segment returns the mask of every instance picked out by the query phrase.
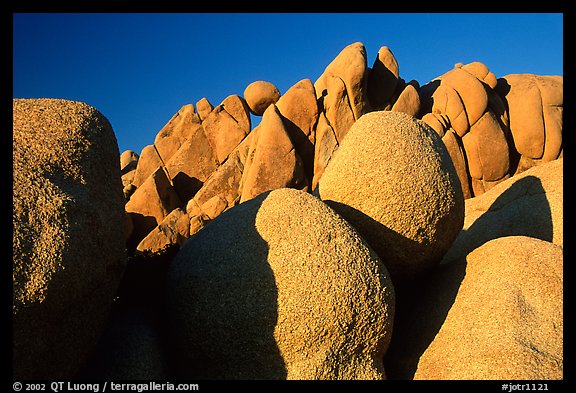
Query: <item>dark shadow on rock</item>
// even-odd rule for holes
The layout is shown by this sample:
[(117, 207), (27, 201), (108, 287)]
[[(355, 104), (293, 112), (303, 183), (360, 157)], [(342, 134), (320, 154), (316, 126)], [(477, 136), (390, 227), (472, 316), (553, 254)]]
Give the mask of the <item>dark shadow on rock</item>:
[(132, 220), (133, 226), (133, 230), (130, 236), (126, 242), (126, 246), (129, 252), (133, 252), (141, 241), (159, 224), (154, 216), (145, 216), (139, 213), (129, 212), (128, 214)]
[(382, 110), (387, 104), (391, 102), (400, 78), (399, 78), (384, 65), (378, 56), (367, 74), (367, 96), (371, 107), (375, 110)]
[(534, 176), (527, 176), (518, 180), (502, 193), (482, 215), (478, 217), (468, 229), (462, 231), (456, 239), (444, 259), (443, 263), (462, 260), (469, 253), (488, 241), (501, 237), (510, 236), (527, 236), (551, 242), (553, 238), (553, 226), (550, 206), (545, 191), (542, 186), (540, 179)]
[(281, 118), (291, 140), (298, 154), (302, 160), (308, 186), (310, 187), (314, 169), (314, 157), (315, 149), (314, 145), (303, 132), (298, 125), (297, 125), (289, 119), (281, 115)]
[(384, 359), (385, 369), (389, 380), (412, 380), (417, 367), (418, 360), (431, 343), (442, 326), (450, 309), (454, 303), (461, 283), (465, 276), (466, 263), (451, 265), (440, 265), (425, 275), (418, 276), (412, 283), (410, 287), (404, 285), (397, 294), (396, 310), (392, 340)]
[(135, 170), (137, 166), (137, 161), (131, 161), (130, 163), (123, 168), (121, 170), (121, 176), (126, 174), (133, 170)]
[(198, 191), (202, 187), (204, 183), (198, 179), (194, 177), (189, 176), (183, 172), (179, 172), (172, 178), (173, 186), (181, 201), (185, 203), (191, 199)]
[(170, 266), (167, 279), (167, 294), (164, 320), (163, 335), (168, 353), (169, 367), (173, 372), (171, 379), (286, 379), (287, 370), (274, 337), (274, 332), (278, 319), (277, 299), (278, 293), (274, 275), (268, 262), (268, 244), (259, 234), (255, 225), (257, 212), (269, 192), (266, 192), (221, 214), (202, 230), (187, 240)]
[[(501, 124), (503, 130), (507, 128), (506, 137), (509, 148), (509, 171), (510, 175), (514, 175), (518, 167), (520, 161), (521, 155), (517, 150), (515, 146), (514, 138), (510, 128), (505, 126)], [(510, 113), (508, 101), (506, 97), (510, 91), (511, 87), (507, 80), (503, 78), (498, 78), (496, 87), (493, 91), (500, 99), (503, 106), (504, 112), (508, 114)], [(500, 116), (503, 114), (496, 112), (497, 118), (500, 122)]]
[[(334, 210), (356, 229), (356, 230), (379, 256), (388, 270), (395, 288), (400, 289), (404, 285), (412, 286), (412, 277), (421, 272), (425, 273), (431, 269), (440, 262), (444, 254), (443, 252), (438, 252), (437, 255), (431, 256), (427, 255), (429, 248), (427, 245), (421, 244), (387, 227), (361, 211), (342, 203), (330, 200), (323, 201)], [(415, 258), (421, 259), (431, 257), (428, 261), (426, 268), (419, 263), (415, 268), (413, 264), (406, 263), (398, 263), (399, 260), (405, 261), (409, 261)]]
[(109, 380), (166, 380), (169, 376), (161, 333), (165, 287), (165, 275), (170, 262), (178, 250), (178, 245), (173, 245), (160, 252), (152, 254), (136, 252), (128, 261), (125, 273), (120, 284), (106, 327), (96, 347), (76, 379)]
[(441, 328), (456, 298), (458, 291), (466, 273), (466, 256), (475, 249), (488, 241), (505, 236), (529, 236), (548, 241), (552, 241), (552, 223), (550, 207), (539, 178), (528, 176), (519, 180), (497, 198), (486, 212), (466, 231), (461, 232), (446, 256), (451, 258), (449, 262), (437, 266), (429, 272), (416, 278), (410, 285), (403, 285), (397, 289), (397, 299), (394, 329), (391, 343), (384, 360), (387, 377), (392, 380), (400, 380), (413, 379), (420, 357), (429, 346)]
[(432, 112), (433, 100), (432, 96), (436, 90), (440, 86), (441, 80), (434, 80), (422, 86), (418, 91), (419, 96), (421, 105), (420, 106), (420, 110), (417, 117), (421, 119), (425, 114)]

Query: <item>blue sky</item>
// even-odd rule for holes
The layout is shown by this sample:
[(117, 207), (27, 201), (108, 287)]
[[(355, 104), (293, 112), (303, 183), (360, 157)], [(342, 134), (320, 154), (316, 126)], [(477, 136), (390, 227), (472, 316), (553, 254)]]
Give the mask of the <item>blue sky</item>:
[(389, 46), (398, 61), (401, 77), (408, 81), (415, 79), (422, 85), (451, 69), (456, 63), (483, 62), (498, 77), (513, 73), (532, 73), (542, 75), (563, 75), (563, 15), (530, 13), (508, 14), (489, 13), (445, 14), (334, 13), (176, 14), (115, 13), (97, 14), (25, 14), (13, 15), (13, 98), (61, 98), (86, 102), (99, 110), (110, 120), (117, 138), (120, 152), (130, 148), (139, 154), (144, 146), (153, 143), (156, 134), (180, 107), (205, 97), (215, 106), (230, 94), (242, 94), (246, 86), (257, 79), (274, 83), (282, 94), (300, 79), (309, 78), (314, 82), (337, 54), (347, 45), (359, 41), (366, 46), (369, 67), (373, 63), (380, 46)]

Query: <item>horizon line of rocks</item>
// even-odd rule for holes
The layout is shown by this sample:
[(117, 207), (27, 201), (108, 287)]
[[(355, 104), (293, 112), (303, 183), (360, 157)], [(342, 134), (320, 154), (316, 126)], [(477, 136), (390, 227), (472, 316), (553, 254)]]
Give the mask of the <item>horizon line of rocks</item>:
[[(403, 112), (422, 120), (436, 131), (446, 146), (458, 174), (465, 200), (480, 195), (502, 181), (533, 166), (562, 157), (563, 77), (513, 74), (498, 78), (483, 63), (456, 64), (453, 69), (422, 86), (414, 79), (407, 83), (400, 75), (398, 62), (389, 47), (382, 45), (372, 66), (368, 67), (366, 49), (360, 41), (343, 49), (314, 83), (305, 77), (282, 94), (270, 81), (255, 81), (247, 86), (242, 96), (231, 94), (215, 107), (205, 98), (182, 107), (157, 134), (153, 143), (143, 148), (140, 155), (131, 150), (124, 151), (119, 158), (128, 218), (127, 244), (129, 251), (155, 252), (174, 244), (180, 244), (227, 209), (267, 191), (285, 187), (313, 191), (328, 164), (352, 125), (364, 114), (380, 110)], [(262, 117), (260, 124), (252, 129), (250, 114)]]

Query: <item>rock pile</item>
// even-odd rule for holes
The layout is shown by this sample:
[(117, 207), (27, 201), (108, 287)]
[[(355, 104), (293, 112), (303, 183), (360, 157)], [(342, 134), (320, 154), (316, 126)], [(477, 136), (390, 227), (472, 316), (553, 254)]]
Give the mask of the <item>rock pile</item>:
[[(173, 200), (171, 189), (179, 196), (180, 202), (177, 207), (184, 210), (190, 221), (188, 237), (192, 235), (224, 211), (263, 192), (285, 187), (312, 191), (317, 185), (333, 154), (338, 148), (351, 126), (364, 114), (375, 110), (400, 111), (414, 116), (420, 111), (419, 85), (415, 80), (407, 84), (400, 76), (397, 61), (389, 48), (382, 46), (371, 70), (367, 65), (366, 49), (362, 43), (358, 42), (346, 47), (328, 66), (315, 83), (308, 79), (301, 80), (283, 94), (269, 81), (256, 81), (246, 87), (243, 97), (231, 95), (214, 108), (205, 97), (197, 103), (196, 110), (191, 103), (182, 107), (158, 133), (153, 144), (145, 147), (139, 157), (132, 151), (126, 151), (122, 162), (124, 193), (129, 201), (127, 205), (134, 228), (128, 242), (130, 249), (148, 250), (140, 242), (160, 223), (167, 213), (153, 215), (151, 211), (165, 211), (161, 206), (173, 206), (171, 202), (146, 197), (151, 192)], [(160, 166), (164, 170), (169, 183), (146, 184), (147, 191), (137, 191)], [(259, 126), (250, 131), (250, 113), (263, 116)], [(140, 200), (153, 205), (143, 209)], [(155, 236), (164, 236), (157, 231)]]
[(483, 63), (475, 62), (464, 65), (458, 63), (455, 68), (422, 87), (419, 92), (422, 104), (419, 116), (436, 130), (442, 138), (450, 153), (458, 172), (465, 198), (480, 195), (507, 178), (541, 162), (548, 162), (562, 156), (563, 78), (558, 76), (510, 75), (498, 79)]
[[(383, 45), (369, 68), (365, 46), (357, 41), (341, 50), (316, 81), (302, 79), (282, 94), (270, 81), (249, 83), (242, 96), (230, 95), (215, 107), (205, 98), (182, 107), (139, 154), (129, 149), (120, 155), (110, 126), (104, 117), (88, 105), (56, 100), (14, 100), (14, 376), (59, 379), (75, 376), (94, 378), (305, 379), (562, 379), (562, 223), (562, 103), (562, 76), (510, 75), (498, 79), (483, 63), (461, 64), (421, 87), (417, 81), (404, 82), (391, 49)], [(251, 116), (263, 116), (258, 126), (252, 128)]]

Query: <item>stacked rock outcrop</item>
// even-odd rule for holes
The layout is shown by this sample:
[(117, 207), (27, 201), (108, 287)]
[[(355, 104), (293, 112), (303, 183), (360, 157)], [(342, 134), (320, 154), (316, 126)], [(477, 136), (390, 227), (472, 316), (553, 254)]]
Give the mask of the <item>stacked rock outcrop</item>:
[(314, 84), (319, 107), (319, 118), (316, 130), (316, 136), (314, 166), (314, 175), (311, 188), (315, 188), (333, 154), (341, 143), (351, 126), (364, 114), (373, 110), (385, 110), (404, 111), (409, 114), (416, 115), (420, 108), (420, 102), (416, 89), (419, 85), (415, 81), (407, 85), (399, 76), (399, 69), (397, 61), (391, 51), (385, 46), (381, 48), (375, 61), (372, 69), (368, 68), (366, 50), (362, 43), (358, 42), (348, 46), (328, 65), (323, 73)]
[[(249, 83), (242, 96), (231, 94), (215, 107), (205, 98), (182, 106), (139, 154), (129, 149), (120, 155), (107, 120), (89, 105), (56, 100), (14, 100), (14, 279), (15, 377), (117, 379), (132, 378), (333, 379), (562, 379), (562, 202), (562, 77), (520, 74), (498, 78), (481, 62), (460, 65), (421, 87), (417, 81), (404, 82), (391, 49), (382, 45), (370, 69), (365, 46), (358, 41), (341, 50), (315, 82), (305, 77), (282, 94), (270, 81)], [(252, 128), (251, 116), (263, 116), (258, 126)]]
[[(399, 346), (411, 340), (427, 346), (410, 334), (421, 334), (405, 328), (411, 314), (404, 309), (412, 308), (422, 289), (421, 281), (427, 276), (441, 284), (444, 270), (490, 240), (506, 236), (532, 236), (549, 242), (552, 238), (541, 234), (543, 228), (553, 228), (555, 243), (562, 237), (558, 225), (549, 223), (561, 221), (556, 198), (558, 187), (545, 185), (541, 194), (529, 184), (517, 197), (526, 214), (509, 215), (505, 225), (501, 216), (506, 210), (487, 208), (476, 212), (474, 205), (485, 203), (476, 198), (485, 193), (493, 199), (505, 187), (504, 182), (528, 168), (561, 157), (562, 77), (509, 76), (499, 79), (482, 63), (459, 64), (452, 70), (421, 87), (417, 81), (406, 82), (400, 77), (398, 63), (388, 46), (381, 47), (372, 67), (368, 67), (365, 47), (359, 42), (343, 49), (315, 82), (305, 78), (280, 95), (270, 82), (258, 81), (246, 87), (244, 114), (262, 115), (262, 122), (252, 130), (232, 133), (235, 140), (216, 157), (216, 167), (189, 200), (182, 200), (176, 215), (151, 232), (157, 246), (139, 245), (139, 250), (158, 250), (162, 246), (188, 244), (184, 222), (188, 220), (188, 233), (196, 247), (211, 247), (197, 240), (224, 235), (229, 218), (217, 219), (227, 210), (262, 204), (267, 192), (288, 187), (313, 193), (349, 222), (374, 250), (391, 275), (391, 283), (400, 287), (400, 313), (395, 322), (407, 333), (398, 333), (387, 359), (392, 378), (414, 378), (414, 350), (401, 357)], [(196, 346), (205, 339), (181, 331), (177, 334), (198, 353), (211, 353), (202, 359), (176, 351), (176, 355), (198, 364), (198, 369), (185, 375), (225, 378), (353, 378), (361, 375), (328, 370), (326, 359), (320, 360), (314, 371), (295, 371), (272, 330), (268, 329), (268, 360), (257, 354), (246, 364), (257, 364), (263, 374), (256, 375), (224, 360), (218, 344), (213, 351)], [(526, 218), (538, 204), (550, 206), (551, 215), (541, 214), (540, 232), (529, 230)], [(197, 320), (234, 330), (211, 311), (212, 306), (198, 311)], [(200, 125), (210, 128), (215, 109), (204, 100)], [(523, 109), (541, 114), (536, 126), (528, 127), (521, 121)], [(189, 326), (188, 312), (176, 307), (170, 314), (179, 321), (176, 326)], [(176, 257), (180, 266), (199, 252), (184, 251)], [(245, 353), (234, 354), (240, 360), (254, 349), (253, 343), (240, 346)], [(233, 266), (237, 258), (227, 254), (221, 257)], [(201, 294), (191, 289), (195, 297), (209, 298), (210, 289)], [(526, 148), (533, 135), (539, 135), (534, 141), (539, 148)], [(457, 274), (448, 285), (448, 290), (458, 284)], [(431, 378), (446, 378), (447, 374), (425, 374)], [(209, 269), (197, 274), (221, 274)], [(536, 375), (555, 378), (555, 372)], [(521, 89), (530, 91), (522, 101)], [(219, 364), (209, 371), (204, 364)], [(217, 250), (210, 249), (209, 255), (220, 255)], [(218, 142), (208, 142), (213, 151)], [(229, 337), (225, 329), (219, 337)], [(172, 272), (170, 280), (180, 279)], [(279, 279), (272, 272), (271, 281)], [(211, 324), (194, 331), (204, 331)], [(513, 180), (523, 183), (522, 176)], [(426, 326), (421, 320), (416, 326)], [(488, 374), (476, 374), (480, 379)]]
[(514, 162), (514, 174), (519, 173), (533, 166), (554, 160), (563, 156), (562, 132), (563, 118), (563, 78), (559, 76), (542, 76), (530, 74), (511, 74), (498, 79), (496, 90), (504, 100), (509, 119), (511, 136), (513, 140), (513, 147), (512, 151)]
[[(256, 81), (246, 87), (243, 97), (231, 95), (215, 108), (205, 97), (196, 103), (196, 110), (192, 104), (184, 105), (158, 133), (153, 144), (145, 147), (138, 158), (133, 158), (136, 168), (123, 178), (126, 197), (140, 199), (142, 192), (135, 192), (159, 167), (163, 167), (170, 184), (180, 199), (176, 207), (184, 210), (190, 221), (188, 237), (192, 235), (225, 210), (269, 190), (287, 187), (312, 191), (316, 186), (332, 156), (342, 142), (349, 129), (363, 114), (376, 110), (391, 110), (416, 115), (420, 108), (417, 81), (406, 83), (400, 76), (397, 62), (389, 48), (382, 46), (371, 70), (367, 65), (366, 49), (362, 43), (358, 42), (346, 47), (326, 68), (324, 72), (314, 83), (309, 79), (302, 79), (283, 94), (269, 81)], [(134, 222), (134, 232), (129, 241), (130, 248), (146, 249), (137, 245), (167, 214), (160, 215), (154, 221), (148, 213), (134, 210), (130, 205), (130, 214)], [(250, 131), (250, 113), (263, 117), (261, 123)], [(127, 150), (125, 160), (136, 155)], [(157, 200), (154, 205), (170, 203)]]
[(464, 65), (458, 64), (453, 69), (420, 88), (421, 108), (420, 117), (437, 131), (447, 146), (459, 174), (465, 198), (481, 195), (500, 182), (540, 162), (546, 162), (559, 158), (562, 153), (562, 111), (563, 101), (562, 76), (540, 76), (527, 74), (506, 76), (498, 79), (485, 65), (478, 61)]

